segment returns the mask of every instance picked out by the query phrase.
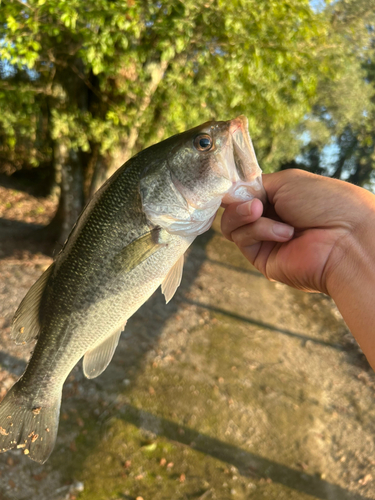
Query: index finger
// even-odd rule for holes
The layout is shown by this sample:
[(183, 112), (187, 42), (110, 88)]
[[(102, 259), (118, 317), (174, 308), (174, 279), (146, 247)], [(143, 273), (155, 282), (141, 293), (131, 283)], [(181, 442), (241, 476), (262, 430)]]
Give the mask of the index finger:
[[(231, 233), (242, 226), (253, 222), (259, 219), (263, 212), (263, 204), (259, 199), (255, 198), (253, 200), (243, 203), (233, 203), (227, 206), (222, 216), (221, 223), (221, 229), (223, 234), (228, 240), (233, 241)], [(239, 208), (240, 214), (238, 211)]]

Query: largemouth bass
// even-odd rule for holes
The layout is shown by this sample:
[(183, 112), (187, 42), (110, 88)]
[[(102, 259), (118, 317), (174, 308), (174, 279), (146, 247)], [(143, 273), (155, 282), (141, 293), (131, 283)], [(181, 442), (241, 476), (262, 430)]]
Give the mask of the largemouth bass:
[(181, 281), (184, 254), (197, 235), (209, 229), (221, 203), (250, 200), (255, 196), (265, 200), (261, 174), (247, 129), (247, 119), (241, 116), (233, 120), (221, 122), (210, 122), (170, 138), (139, 153), (118, 169), (93, 197), (80, 216), (63, 248), (53, 263), (31, 288), (21, 303), (14, 317), (11, 336), (18, 345), (37, 339), (36, 346), (25, 372), (10, 390), (0, 405), (0, 452), (19, 447), (33, 460), (44, 463), (50, 455), (56, 440), (63, 383), (74, 366), (83, 357), (83, 371), (88, 378), (94, 378), (103, 372), (111, 360), (126, 322), (160, 285), (167, 302), (172, 298)]

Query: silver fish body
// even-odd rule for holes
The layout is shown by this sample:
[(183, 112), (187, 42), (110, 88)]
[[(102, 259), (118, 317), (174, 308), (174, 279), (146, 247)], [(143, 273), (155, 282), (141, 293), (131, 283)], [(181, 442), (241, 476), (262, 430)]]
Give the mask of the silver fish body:
[(160, 285), (168, 302), (181, 282), (184, 253), (195, 238), (209, 228), (221, 203), (251, 199), (255, 196), (265, 200), (259, 169), (247, 130), (247, 121), (244, 116), (227, 122), (210, 122), (170, 138), (143, 151), (128, 161), (97, 192), (82, 213), (63, 248), (52, 265), (32, 287), (18, 308), (13, 323), (12, 336), (17, 343), (25, 343), (37, 338), (35, 349), (25, 372), (0, 404), (0, 452), (19, 447), (34, 460), (43, 464), (52, 451), (57, 433), (62, 386), (69, 373), (82, 356), (85, 375), (91, 378), (100, 375), (110, 362), (126, 322)]

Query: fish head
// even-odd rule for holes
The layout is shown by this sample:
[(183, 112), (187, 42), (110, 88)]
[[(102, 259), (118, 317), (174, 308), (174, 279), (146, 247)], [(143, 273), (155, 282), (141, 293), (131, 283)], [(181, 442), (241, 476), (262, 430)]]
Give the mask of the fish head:
[(173, 182), (189, 204), (197, 208), (202, 208), (220, 197), (223, 203), (229, 203), (237, 201), (244, 201), (257, 197), (265, 201), (266, 197), (261, 178), (261, 170), (258, 164), (248, 130), (248, 122), (246, 117), (242, 115), (232, 120), (226, 121), (211, 121), (176, 136), (176, 144), (170, 149), (168, 157), (169, 168)]
[[(265, 203), (266, 197), (261, 178), (261, 170), (258, 164), (249, 134), (247, 118), (243, 116), (227, 121), (210, 121), (192, 129), (172, 137), (148, 149), (153, 152), (155, 160), (164, 151), (164, 162), (162, 168), (159, 161), (154, 161), (154, 166), (141, 181), (141, 193), (143, 193), (143, 207), (149, 219), (155, 224), (160, 225), (171, 232), (198, 234), (208, 229), (221, 203), (243, 202), (258, 196)], [(160, 195), (161, 175), (162, 170), (164, 179), (163, 194)], [(167, 192), (170, 200), (167, 206), (165, 199)]]

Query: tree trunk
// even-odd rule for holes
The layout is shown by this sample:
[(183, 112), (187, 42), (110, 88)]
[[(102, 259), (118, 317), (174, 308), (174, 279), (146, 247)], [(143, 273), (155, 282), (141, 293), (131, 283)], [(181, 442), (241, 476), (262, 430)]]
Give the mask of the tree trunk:
[[(94, 153), (86, 154), (79, 150), (74, 150), (69, 147), (69, 139), (64, 137), (60, 137), (54, 141), (54, 164), (56, 180), (56, 185), (59, 186), (59, 202), (56, 214), (47, 228), (50, 236), (59, 245), (63, 245), (69, 235), (72, 228), (84, 206), (85, 200), (85, 171), (90, 163), (90, 157)], [(84, 65), (80, 59), (72, 60), (72, 66), (76, 70), (70, 71), (65, 68), (56, 72), (56, 80), (60, 82), (66, 93), (67, 99), (60, 109), (64, 110), (64, 105), (68, 108), (74, 106), (77, 110), (85, 112), (88, 108), (88, 96), (89, 90), (81, 76), (84, 75)]]
[(93, 172), (91, 178), (90, 187), (88, 193), (88, 199), (92, 197), (93, 195), (101, 186), (106, 180), (108, 176), (107, 177), (108, 168), (106, 158), (99, 154), (96, 159)]
[(55, 165), (57, 182), (60, 186), (59, 204), (55, 215), (47, 229), (50, 235), (56, 242), (59, 246), (63, 245), (69, 235), (72, 228), (83, 208), (84, 202), (84, 192), (83, 188), (84, 172), (80, 153), (68, 149), (64, 143), (60, 142), (55, 147)]
[(365, 164), (361, 164), (357, 158), (355, 169), (351, 174), (348, 179), (348, 181), (356, 185), (363, 187), (370, 182), (373, 171), (372, 163), (368, 160)]

